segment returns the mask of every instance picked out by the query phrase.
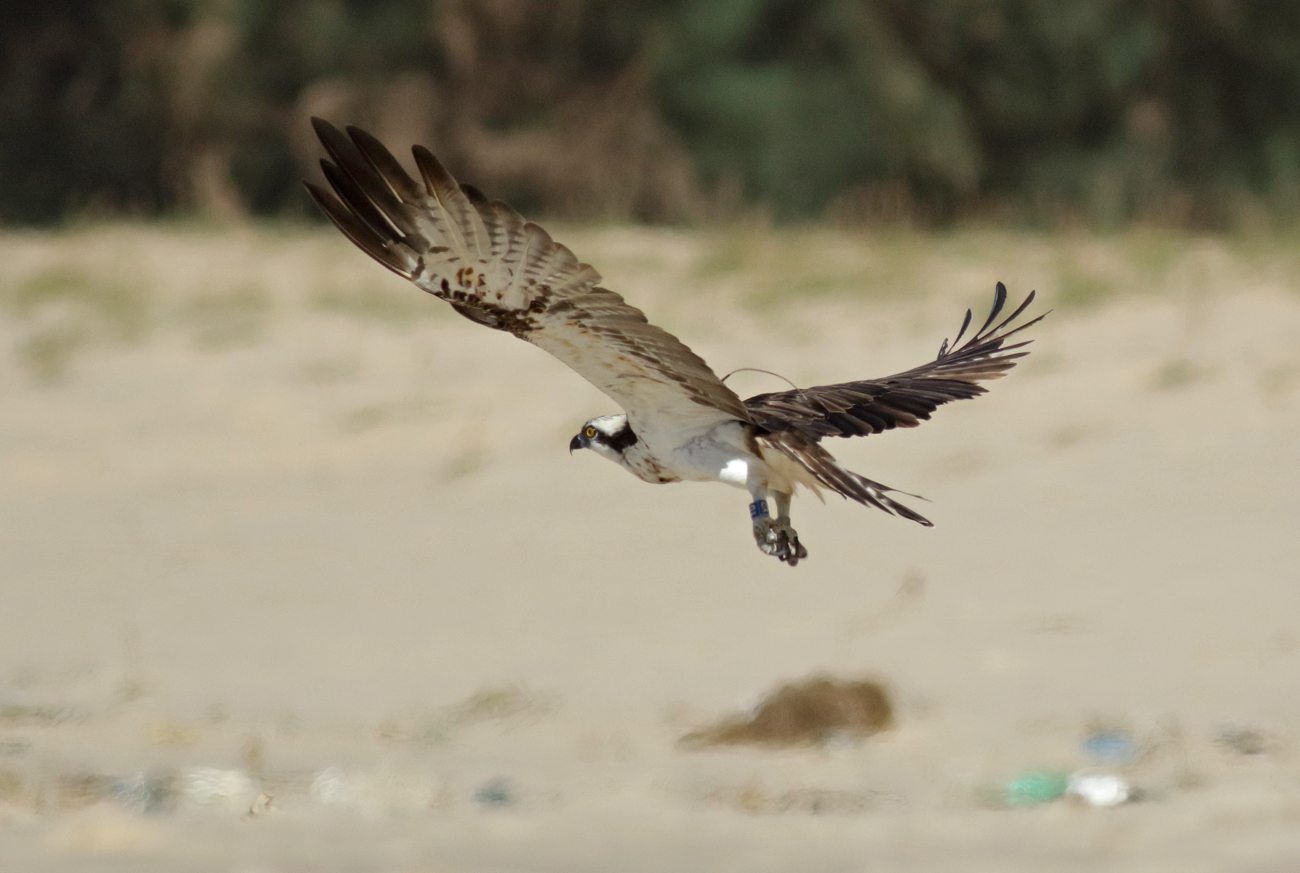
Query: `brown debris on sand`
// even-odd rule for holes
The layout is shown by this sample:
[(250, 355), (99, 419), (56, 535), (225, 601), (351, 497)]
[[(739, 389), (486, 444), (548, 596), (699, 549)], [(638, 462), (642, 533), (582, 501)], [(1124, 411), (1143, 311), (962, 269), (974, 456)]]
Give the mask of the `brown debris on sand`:
[(870, 680), (845, 681), (822, 674), (804, 680), (781, 685), (768, 694), (749, 715), (728, 717), (712, 726), (683, 735), (681, 743), (689, 747), (752, 744), (772, 747), (818, 745), (839, 737), (866, 738), (888, 728), (893, 724), (892, 705), (887, 691), (880, 683)]

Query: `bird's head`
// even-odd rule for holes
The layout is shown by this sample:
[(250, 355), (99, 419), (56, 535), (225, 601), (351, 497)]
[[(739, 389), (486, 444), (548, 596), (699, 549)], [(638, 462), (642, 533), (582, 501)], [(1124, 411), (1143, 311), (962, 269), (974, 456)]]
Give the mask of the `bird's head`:
[(603, 456), (618, 463), (623, 463), (623, 454), (627, 448), (636, 443), (638, 438), (629, 425), (625, 414), (602, 416), (589, 420), (571, 440), (569, 446), (570, 453), (578, 449), (590, 449)]

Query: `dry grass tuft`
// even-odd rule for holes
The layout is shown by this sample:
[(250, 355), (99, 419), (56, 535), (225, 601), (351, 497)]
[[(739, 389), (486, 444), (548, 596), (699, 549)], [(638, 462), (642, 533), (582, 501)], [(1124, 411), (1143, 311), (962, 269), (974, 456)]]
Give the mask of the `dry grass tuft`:
[(150, 327), (152, 303), (147, 289), (125, 277), (103, 277), (91, 270), (57, 263), (24, 276), (0, 280), (0, 313), (24, 328), (15, 347), (19, 358), (31, 377), (39, 383), (52, 383), (64, 378), (75, 357), (91, 346), (104, 343), (133, 343), (143, 339)]
[(712, 726), (683, 736), (682, 743), (693, 747), (752, 744), (772, 747), (818, 745), (841, 737), (866, 738), (893, 725), (893, 706), (885, 687), (872, 680), (845, 681), (822, 675), (780, 686), (766, 696), (750, 715), (729, 717)]

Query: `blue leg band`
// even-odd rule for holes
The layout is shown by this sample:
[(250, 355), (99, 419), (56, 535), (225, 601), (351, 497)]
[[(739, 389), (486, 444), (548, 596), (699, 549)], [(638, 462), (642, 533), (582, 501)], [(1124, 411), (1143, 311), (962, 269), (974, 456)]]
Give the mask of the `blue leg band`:
[(767, 501), (762, 499), (752, 502), (749, 506), (749, 512), (752, 520), (756, 520), (769, 517), (769, 513)]

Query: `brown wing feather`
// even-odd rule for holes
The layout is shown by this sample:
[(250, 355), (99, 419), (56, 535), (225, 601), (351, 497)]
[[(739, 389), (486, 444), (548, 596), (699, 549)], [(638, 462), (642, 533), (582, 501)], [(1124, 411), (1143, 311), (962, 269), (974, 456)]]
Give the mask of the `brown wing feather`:
[(426, 148), (412, 149), (422, 179), (418, 183), (374, 136), (349, 126), (345, 133), (317, 118), (312, 123), (329, 156), (321, 165), (332, 192), (307, 182), (307, 190), (329, 219), (354, 243), (382, 265), (451, 304), (456, 311), (479, 324), (507, 331), (550, 352), (624, 407), (639, 434), (654, 427), (705, 427), (728, 420), (750, 421), (747, 408), (698, 356), (671, 334), (649, 323), (644, 314), (617, 294), (599, 286), (601, 276), (543, 230), (501, 202), (489, 200), (471, 186), (461, 185)]
[(815, 440), (828, 436), (847, 437), (875, 434), (898, 427), (912, 427), (929, 418), (938, 406), (951, 401), (978, 396), (988, 390), (977, 383), (1001, 377), (1026, 355), (1030, 339), (1007, 344), (1008, 339), (1038, 322), (1045, 314), (1014, 327), (1009, 327), (1035, 299), (1032, 291), (1011, 314), (994, 325), (1006, 304), (1006, 287), (999, 281), (991, 310), (983, 325), (963, 345), (961, 341), (973, 318), (969, 309), (954, 342), (944, 341), (934, 361), (889, 377), (756, 395), (744, 401), (759, 429), (772, 433), (792, 431)]

